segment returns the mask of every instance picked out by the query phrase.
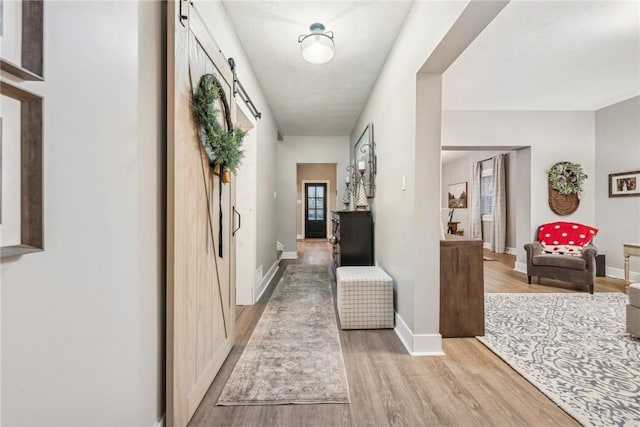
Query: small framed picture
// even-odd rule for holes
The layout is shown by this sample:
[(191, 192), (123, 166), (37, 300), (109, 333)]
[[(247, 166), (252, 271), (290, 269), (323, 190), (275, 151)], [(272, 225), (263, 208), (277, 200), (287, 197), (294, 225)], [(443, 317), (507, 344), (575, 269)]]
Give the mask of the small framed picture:
[(640, 196), (640, 171), (634, 171), (632, 172), (628, 172), (609, 174), (609, 197), (621, 197)]
[(463, 183), (450, 184), (448, 187), (448, 208), (467, 208), (467, 182), (461, 182)]

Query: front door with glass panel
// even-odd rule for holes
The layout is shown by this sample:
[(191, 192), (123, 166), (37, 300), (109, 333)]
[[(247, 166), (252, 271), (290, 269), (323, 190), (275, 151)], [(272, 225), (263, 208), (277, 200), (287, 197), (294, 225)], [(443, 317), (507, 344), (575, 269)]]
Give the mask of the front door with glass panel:
[(327, 224), (326, 219), (327, 215), (326, 214), (327, 205), (326, 198), (326, 184), (319, 184), (305, 183), (305, 198), (306, 202), (305, 207), (305, 238), (326, 238), (326, 228)]

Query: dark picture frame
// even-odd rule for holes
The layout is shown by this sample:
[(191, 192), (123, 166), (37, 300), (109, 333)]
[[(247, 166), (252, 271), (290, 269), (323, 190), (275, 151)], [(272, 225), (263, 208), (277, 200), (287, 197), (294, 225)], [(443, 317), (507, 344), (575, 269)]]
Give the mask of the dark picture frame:
[(609, 197), (636, 197), (640, 196), (640, 171), (633, 171), (627, 172), (609, 174), (609, 182), (608, 186), (609, 192)]
[(457, 208), (467, 208), (467, 181), (459, 183), (451, 184), (448, 185), (448, 208), (454, 209)]
[[(44, 250), (43, 208), (44, 203), (43, 198), (43, 97), (1, 80), (0, 87), (1, 95), (12, 98), (20, 102), (20, 144), (21, 160), (20, 171), (20, 195), (21, 203), (20, 224), (21, 240), (20, 244), (0, 247), (0, 258), (22, 255), (35, 252), (40, 252)], [(4, 121), (3, 127), (8, 125)]]
[[(22, 2), (21, 31), (22, 36), (21, 43), (21, 62), (17, 64), (10, 61), (5, 58), (0, 57), (0, 69), (17, 77), (23, 80), (30, 81), (44, 81), (43, 61), (44, 29), (44, 4), (43, 0), (30, 0)], [(5, 16), (4, 4), (2, 6), (2, 16), (1, 20), (3, 32), (4, 24), (9, 17)]]

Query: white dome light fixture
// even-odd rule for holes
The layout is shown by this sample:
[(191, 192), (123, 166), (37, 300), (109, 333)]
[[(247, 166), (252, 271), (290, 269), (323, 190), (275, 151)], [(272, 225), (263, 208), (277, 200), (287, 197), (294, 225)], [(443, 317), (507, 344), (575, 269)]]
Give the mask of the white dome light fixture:
[(329, 62), (334, 56), (334, 48), (333, 31), (325, 31), (324, 25), (320, 23), (315, 23), (310, 26), (311, 34), (301, 35), (299, 36), (298, 41), (301, 47), (302, 57), (308, 62), (314, 64), (321, 64)]

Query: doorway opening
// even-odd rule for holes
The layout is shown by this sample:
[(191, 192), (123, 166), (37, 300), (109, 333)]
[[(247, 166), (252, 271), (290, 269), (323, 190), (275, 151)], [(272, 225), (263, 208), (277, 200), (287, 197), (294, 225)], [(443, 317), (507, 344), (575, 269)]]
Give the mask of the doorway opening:
[(331, 211), (336, 210), (337, 198), (337, 165), (333, 163), (298, 163), (297, 168), (297, 234), (297, 240), (310, 239), (327, 239), (331, 233)]
[[(492, 232), (493, 188), (493, 157), (501, 153), (506, 154), (505, 165), (505, 193), (506, 205), (505, 254), (524, 256), (523, 246), (530, 240), (530, 214), (531, 174), (530, 167), (531, 149), (527, 146), (486, 146), (466, 147), (443, 146), (441, 153), (441, 222), (443, 230), (447, 230), (446, 225), (452, 223), (456, 225), (457, 233), (467, 238), (482, 238), (485, 249), (491, 249)], [(462, 208), (450, 208), (447, 202), (449, 189), (453, 183), (463, 183), (466, 187), (467, 204)], [(473, 183), (471, 164), (478, 164), (480, 180), (476, 187)], [(477, 208), (472, 208), (474, 192), (478, 193)], [(480, 229), (480, 235), (471, 235), (471, 228)], [(475, 220), (475, 225), (470, 224)]]

